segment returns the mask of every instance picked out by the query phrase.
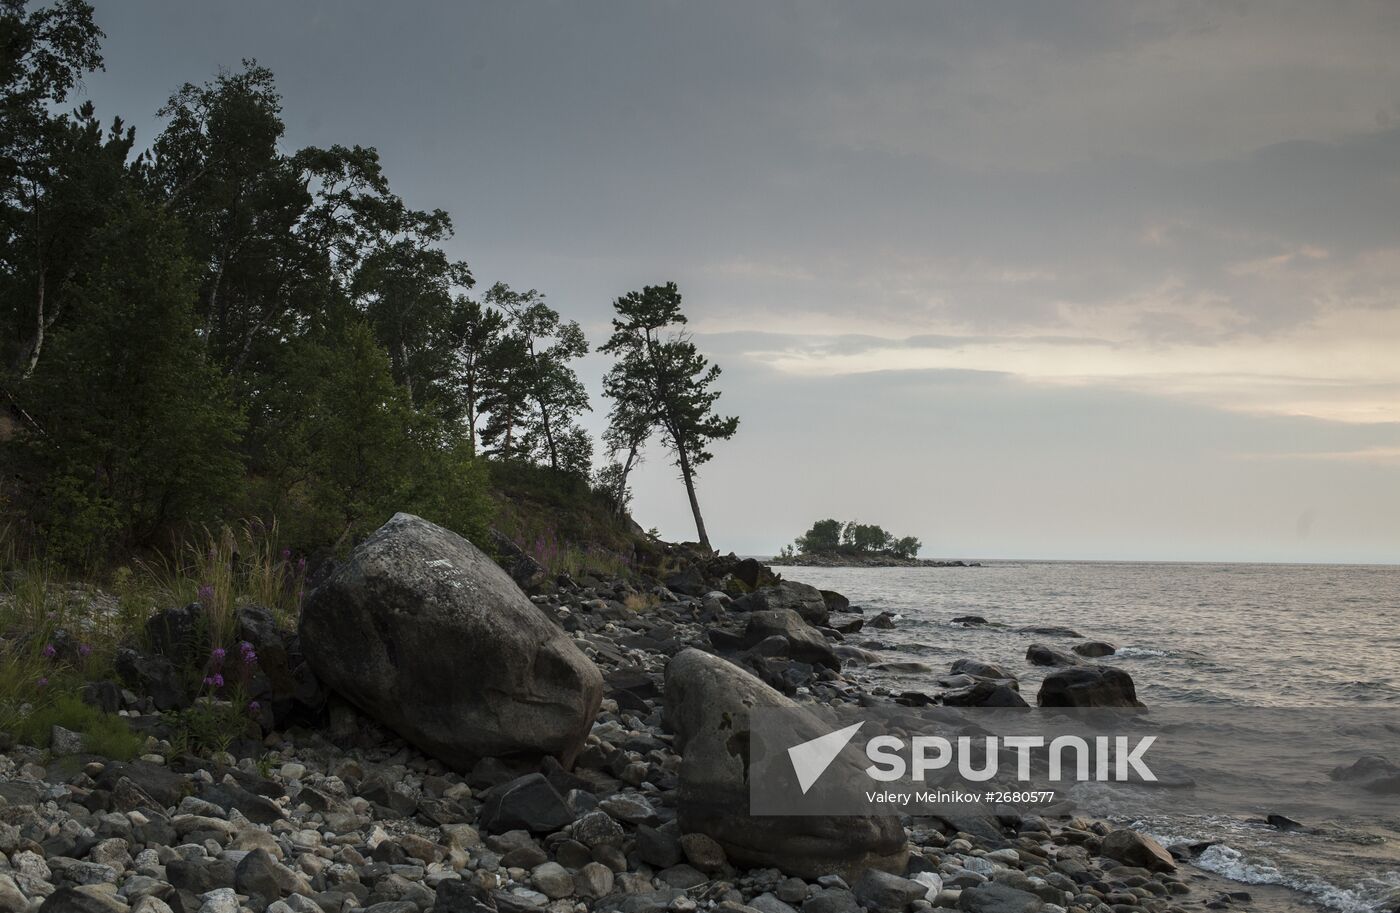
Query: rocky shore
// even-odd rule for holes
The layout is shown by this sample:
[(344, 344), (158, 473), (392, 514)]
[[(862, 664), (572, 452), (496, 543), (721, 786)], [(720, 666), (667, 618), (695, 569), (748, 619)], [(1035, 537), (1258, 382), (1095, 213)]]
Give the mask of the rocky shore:
[[(669, 574), (642, 585), (617, 580), (549, 579), (525, 555), (507, 555), (504, 571), (463, 539), (414, 517), (399, 514), (340, 565), (320, 573), (296, 631), (280, 630), (262, 609), (240, 609), (237, 635), (257, 667), (242, 693), (252, 717), (243, 736), (210, 756), (195, 756), (172, 743), (168, 714), (226, 700), (199, 695), (176, 671), (201, 661), (199, 605), (168, 610), (150, 621), (149, 648), (128, 650), (121, 681), (92, 687), (88, 696), (148, 735), (144, 755), (126, 763), (88, 754), (80, 736), (56, 730), (50, 749), (0, 742), (0, 913), (349, 913), (524, 913), (528, 911), (843, 913), (951, 909), (987, 913), (1153, 913), (1242, 907), (1246, 899), (1197, 888), (1211, 883), (1180, 863), (1189, 852), (1095, 820), (1035, 816), (750, 818), (742, 747), (753, 707), (911, 700), (862, 683), (860, 632), (868, 620), (841, 595), (778, 579), (756, 559), (677, 557)], [(1075, 706), (1136, 702), (1131, 679), (1079, 652), (1031, 657), (1058, 665), (1038, 694), (1040, 704)], [(931, 684), (921, 699), (952, 704), (1024, 704), (1013, 672), (968, 657)]]

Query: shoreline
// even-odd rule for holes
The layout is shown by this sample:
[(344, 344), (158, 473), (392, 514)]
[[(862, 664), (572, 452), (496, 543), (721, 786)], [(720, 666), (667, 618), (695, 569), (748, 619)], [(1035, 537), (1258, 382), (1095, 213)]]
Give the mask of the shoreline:
[(962, 568), (983, 567), (980, 562), (961, 559), (908, 559), (891, 556), (807, 555), (798, 555), (789, 557), (775, 556), (764, 560), (769, 566), (790, 567), (860, 568), (884, 568), (889, 567), (912, 568)]

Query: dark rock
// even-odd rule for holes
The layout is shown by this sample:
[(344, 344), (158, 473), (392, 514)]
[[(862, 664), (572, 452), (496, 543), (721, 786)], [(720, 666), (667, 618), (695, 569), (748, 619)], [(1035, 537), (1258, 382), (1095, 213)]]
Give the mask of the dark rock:
[(1116, 667), (1097, 665), (1064, 669), (1047, 675), (1038, 693), (1037, 704), (1042, 707), (1145, 707), (1137, 698), (1133, 681), (1128, 673)]
[(145, 627), (147, 642), (155, 653), (170, 660), (177, 668), (194, 669), (202, 666), (208, 658), (210, 639), (204, 608), (200, 603), (196, 602), (182, 607), (165, 609), (156, 613), (147, 620)]
[(347, 562), (307, 598), (301, 620), (301, 645), (320, 680), (427, 753), (462, 771), (486, 756), (555, 755), (568, 766), (581, 747), (602, 700), (602, 678), (596, 666), (578, 650), (571, 638), (542, 613), (498, 566), (462, 537), (414, 516), (399, 513), (354, 550)]
[(564, 799), (541, 773), (532, 773), (491, 789), (485, 794), (481, 815), (481, 826), (484, 831), (498, 833), (520, 829), (536, 833), (547, 833), (558, 830), (573, 821), (574, 815)]
[[(854, 875), (870, 867), (902, 872), (908, 856), (903, 828), (896, 816), (751, 816), (746, 813), (749, 790), (746, 751), (751, 708), (764, 706), (797, 709), (797, 705), (740, 668), (722, 659), (693, 649), (678, 654), (667, 666), (664, 692), (666, 721), (676, 737), (676, 748), (682, 757), (679, 782), (678, 821), (683, 833), (703, 833), (715, 839), (736, 866), (774, 867), (794, 876), (814, 877), (835, 871)], [(813, 719), (813, 731), (826, 731)]]
[(1042, 644), (1037, 643), (1032, 645), (1027, 649), (1026, 658), (1033, 665), (1059, 667), (1084, 665), (1084, 660), (1070, 652)]
[(497, 907), (492, 900), (489, 892), (473, 881), (462, 879), (444, 879), (437, 884), (433, 910), (437, 913), (497, 913)]
[(163, 712), (184, 709), (190, 705), (191, 700), (185, 686), (183, 677), (169, 658), (157, 655), (143, 655), (129, 648), (119, 648), (114, 656), (114, 669), (122, 683), (137, 694), (150, 697), (156, 709)]
[(178, 804), (182, 798), (191, 792), (190, 782), (186, 777), (164, 766), (140, 760), (129, 762), (108, 762), (97, 779), (97, 784), (117, 794), (120, 781), (125, 779), (140, 792), (153, 800), (154, 806), (162, 810)]
[(896, 626), (894, 613), (887, 611), (883, 611), (867, 621), (870, 627), (881, 629), (891, 629)]
[(969, 913), (1038, 913), (1043, 907), (1043, 901), (1036, 895), (999, 882), (987, 882), (963, 889), (959, 899), (958, 908)]
[(998, 665), (969, 658), (964, 658), (954, 661), (950, 668), (951, 673), (959, 675), (967, 675), (975, 678), (1010, 681), (1014, 682), (1018, 679), (1015, 674)]
[(490, 536), (498, 563), (502, 568), (521, 589), (527, 592), (536, 592), (543, 588), (548, 580), (548, 574), (545, 568), (532, 557), (527, 554), (511, 539), (496, 529), (491, 529)]
[(1018, 691), (1002, 683), (991, 681), (979, 681), (969, 687), (947, 692), (942, 695), (942, 702), (949, 706), (980, 707), (1028, 707), (1028, 704)]
[(675, 835), (643, 824), (636, 831), (636, 850), (642, 861), (658, 869), (670, 867), (679, 864), (683, 857), (679, 840)]
[(741, 610), (752, 611), (777, 611), (788, 610), (796, 612), (809, 624), (824, 625), (828, 623), (828, 608), (820, 590), (809, 585), (790, 581), (781, 581), (773, 585), (760, 588), (736, 601), (735, 606)]
[(115, 714), (122, 708), (122, 699), (121, 688), (117, 683), (108, 681), (86, 683), (82, 688), (81, 695), (83, 702), (98, 709), (104, 713)]
[(1129, 829), (1119, 829), (1104, 837), (1100, 849), (1100, 854), (1128, 865), (1147, 869), (1156, 872), (1167, 872), (1175, 870), (1176, 864), (1170, 853), (1154, 840)]
[(1101, 641), (1086, 641), (1076, 644), (1072, 648), (1073, 652), (1083, 657), (1096, 658), (1116, 654), (1116, 648), (1111, 644)]
[(952, 623), (970, 626), (978, 626), (988, 624), (988, 620), (979, 615), (964, 615), (952, 618)]
[(832, 647), (817, 630), (805, 622), (797, 612), (790, 610), (766, 610), (751, 613), (745, 632), (745, 645), (752, 647), (773, 636), (783, 637), (789, 644), (788, 655), (797, 660), (838, 670), (841, 664)]
[(819, 590), (821, 595), (826, 604), (828, 612), (843, 613), (850, 611), (850, 600), (844, 595), (834, 591), (826, 590)]
[(105, 901), (85, 892), (79, 891), (71, 887), (61, 887), (45, 898), (38, 909), (41, 913), (110, 913), (119, 908), (111, 901)]
[(918, 882), (890, 873), (873, 869), (865, 872), (851, 888), (859, 904), (869, 909), (883, 911), (900, 911), (905, 909), (916, 900), (924, 898), (928, 889)]
[(1052, 636), (1078, 639), (1084, 636), (1078, 632), (1068, 627), (1053, 626), (1028, 626), (1014, 629), (1019, 633), (1033, 634), (1043, 636)]

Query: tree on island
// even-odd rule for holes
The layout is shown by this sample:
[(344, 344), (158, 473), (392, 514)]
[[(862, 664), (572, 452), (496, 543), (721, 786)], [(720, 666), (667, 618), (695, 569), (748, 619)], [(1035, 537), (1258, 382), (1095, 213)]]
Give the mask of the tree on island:
[(685, 484), (700, 543), (708, 551), (711, 547), (696, 494), (694, 480), (697, 469), (713, 456), (706, 448), (711, 441), (730, 439), (737, 429), (739, 418), (719, 416), (713, 408), (721, 393), (711, 387), (722, 371), (702, 355), (683, 328), (687, 321), (680, 309), (681, 296), (674, 282), (629, 293), (615, 300), (614, 333), (599, 351), (614, 355), (617, 360), (604, 378), (604, 394), (615, 402), (607, 441), (610, 447), (630, 453), (623, 471), (614, 474), (620, 500), (626, 497), (626, 474), (636, 464), (637, 454), (652, 430), (660, 430)]
[(914, 536), (897, 538), (877, 525), (848, 521), (844, 523), (834, 519), (823, 519), (815, 522), (807, 532), (797, 538), (794, 544), (798, 554), (808, 555), (831, 554), (862, 555), (887, 555), (902, 559), (914, 559), (923, 544)]

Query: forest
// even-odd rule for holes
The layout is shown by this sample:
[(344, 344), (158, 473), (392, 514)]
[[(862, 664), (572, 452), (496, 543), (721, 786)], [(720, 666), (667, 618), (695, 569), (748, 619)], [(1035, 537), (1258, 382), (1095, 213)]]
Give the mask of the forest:
[(555, 311), (541, 291), (482, 281), (450, 251), (454, 223), (450, 213), (397, 196), (372, 145), (289, 148), (275, 74), (254, 61), (175, 88), (160, 109), (161, 132), (141, 138), (119, 116), (81, 100), (82, 79), (103, 67), (102, 34), (83, 0), (60, 0), (45, 7), (0, 0), (0, 395), (0, 444), (6, 469), (0, 501), (10, 545), (67, 565), (91, 566), (167, 544), (191, 529), (238, 520), (280, 524), (283, 539), (299, 549), (344, 548), (398, 510), (412, 511), (479, 540), (492, 522), (492, 467), (530, 467), (551, 486), (605, 499), (619, 515), (628, 509), (628, 477), (657, 440), (685, 485), (701, 545), (710, 548), (694, 481), (714, 442), (734, 435), (739, 419), (717, 411), (719, 368), (698, 351), (687, 331), (678, 287), (667, 281), (618, 295), (610, 334), (598, 348), (615, 359), (603, 382), (609, 426), (599, 451), (577, 417), (594, 406), (574, 367), (592, 346), (579, 323)]

